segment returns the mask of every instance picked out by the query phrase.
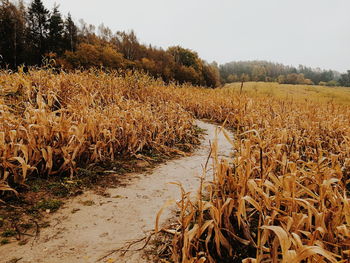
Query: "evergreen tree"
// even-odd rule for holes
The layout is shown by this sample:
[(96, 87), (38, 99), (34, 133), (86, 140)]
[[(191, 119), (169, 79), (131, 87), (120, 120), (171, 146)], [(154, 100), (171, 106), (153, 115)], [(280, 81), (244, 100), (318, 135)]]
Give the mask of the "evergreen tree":
[(16, 68), (19, 64), (24, 62), (24, 51), (23, 53), (24, 45), (24, 38), (23, 38), (25, 27), (25, 16), (23, 3), (19, 2), (18, 7), (6, 0), (2, 0), (0, 3), (0, 54), (1, 56), (0, 61), (0, 65), (5, 66), (9, 66), (12, 68)]
[(61, 15), (58, 9), (58, 6), (55, 6), (49, 19), (49, 23), (48, 28), (49, 29), (48, 34), (48, 50), (57, 54), (60, 55), (63, 53), (64, 49), (63, 43), (64, 23), (62, 19)]
[(65, 45), (64, 45), (66, 50), (72, 51), (72, 52), (76, 50), (78, 36), (77, 35), (78, 30), (69, 12), (68, 15), (68, 16), (64, 24), (64, 41)]
[(29, 47), (31, 51), (31, 56), (30, 63), (35, 64), (40, 64), (43, 56), (47, 51), (47, 41), (49, 24), (48, 21), (49, 16), (49, 12), (44, 6), (41, 0), (33, 0), (28, 9), (28, 26), (27, 30), (28, 40)]

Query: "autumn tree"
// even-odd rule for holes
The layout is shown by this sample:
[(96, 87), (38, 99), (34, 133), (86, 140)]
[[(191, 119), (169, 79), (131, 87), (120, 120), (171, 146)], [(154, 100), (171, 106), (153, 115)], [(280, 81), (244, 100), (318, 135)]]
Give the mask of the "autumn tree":
[(184, 66), (188, 67), (192, 67), (197, 70), (201, 69), (200, 68), (200, 61), (199, 57), (197, 53), (191, 50), (183, 48), (179, 46), (169, 47), (168, 51), (174, 58), (175, 62)]
[(127, 60), (134, 60), (141, 59), (140, 52), (140, 45), (134, 31), (131, 31), (128, 33), (124, 31), (118, 31), (114, 37), (112, 41), (116, 47), (119, 52), (122, 53)]
[(191, 50), (183, 48), (179, 46), (169, 47), (167, 51), (172, 56), (175, 62), (175, 79), (181, 82), (191, 82), (192, 84), (213, 87), (217, 87), (220, 83), (220, 75), (219, 70), (217, 64), (208, 64), (199, 58), (198, 54)]
[(230, 74), (229, 76), (228, 74), (227, 81), (229, 83), (238, 82), (239, 81), (239, 77), (235, 74)]
[(103, 23), (98, 26), (98, 35), (103, 41), (108, 42), (112, 39), (113, 35), (112, 30), (108, 27), (106, 27)]
[(214, 62), (211, 64), (205, 63), (203, 66), (203, 75), (205, 83), (203, 84), (206, 86), (214, 88), (219, 86), (221, 83), (220, 79), (220, 75), (218, 67), (216, 63)]
[(62, 61), (63, 65), (69, 68), (76, 68), (81, 67), (86, 69), (92, 67), (117, 68), (123, 68), (123, 55), (117, 52), (116, 50), (109, 46), (100, 46), (86, 43), (82, 43), (77, 46), (77, 50), (74, 52), (70, 51), (66, 51), (64, 56), (64, 60)]
[(253, 67), (251, 75), (252, 80), (257, 81), (265, 81), (266, 77), (267, 77), (267, 73), (265, 67), (263, 66), (259, 66), (257, 65)]

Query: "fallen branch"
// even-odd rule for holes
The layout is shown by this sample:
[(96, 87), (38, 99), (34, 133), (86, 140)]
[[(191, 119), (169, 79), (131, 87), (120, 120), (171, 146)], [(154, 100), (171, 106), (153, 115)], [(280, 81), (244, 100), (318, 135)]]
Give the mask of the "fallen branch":
[[(99, 262), (104, 259), (110, 256), (115, 253), (121, 253), (122, 257), (123, 256), (128, 252), (133, 252), (142, 251), (149, 243), (152, 237), (153, 236), (157, 233), (156, 232), (152, 232), (151, 234), (142, 238), (135, 240), (127, 242), (127, 245), (124, 246), (120, 248), (112, 250), (109, 253), (102, 257), (97, 260), (96, 262)], [(133, 246), (142, 242), (145, 241), (145, 243), (141, 248), (135, 249), (129, 249)]]

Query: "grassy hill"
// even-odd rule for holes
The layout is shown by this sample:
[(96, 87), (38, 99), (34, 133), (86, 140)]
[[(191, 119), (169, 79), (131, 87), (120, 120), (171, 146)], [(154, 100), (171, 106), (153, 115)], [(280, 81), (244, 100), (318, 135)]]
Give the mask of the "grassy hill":
[[(331, 87), (311, 85), (298, 85), (280, 84), (275, 82), (271, 83), (261, 82), (245, 82), (243, 88), (243, 92), (250, 95), (259, 96), (265, 96), (290, 99), (297, 100), (311, 100), (317, 102), (331, 102), (345, 104), (350, 104), (350, 88), (344, 87)], [(240, 92), (241, 83), (234, 83), (225, 85), (224, 89), (231, 89), (235, 94)]]

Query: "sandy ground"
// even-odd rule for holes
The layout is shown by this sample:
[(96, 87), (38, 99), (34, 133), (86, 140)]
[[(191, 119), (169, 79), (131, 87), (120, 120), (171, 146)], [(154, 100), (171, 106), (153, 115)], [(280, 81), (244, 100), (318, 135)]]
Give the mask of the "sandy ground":
[[(96, 262), (110, 251), (123, 246), (129, 241), (144, 237), (154, 229), (156, 215), (167, 200), (178, 200), (180, 196), (179, 188), (169, 182), (180, 182), (186, 190), (195, 194), (199, 186), (199, 177), (210, 151), (209, 140), (214, 141), (216, 126), (199, 121), (197, 125), (206, 130), (207, 134), (203, 140), (201, 146), (190, 156), (166, 162), (153, 170), (150, 174), (126, 175), (123, 180), (128, 183), (126, 187), (107, 189), (111, 197), (105, 197), (89, 192), (68, 201), (59, 211), (52, 215), (48, 215), (51, 227), (42, 229), (39, 237), (30, 241), (25, 246), (20, 246), (14, 243), (0, 247), (0, 262), (8, 262), (12, 259), (17, 258), (19, 263), (37, 263), (42, 262), (49, 263), (64, 262), (71, 263)], [(142, 257), (142, 253), (130, 253), (122, 256), (115, 253), (98, 262), (147, 262), (151, 261)], [(229, 156), (231, 147), (221, 132), (217, 138), (221, 156)], [(161, 215), (161, 225), (171, 216), (171, 208)], [(83, 206), (83, 202), (93, 204), (89, 206)]]

